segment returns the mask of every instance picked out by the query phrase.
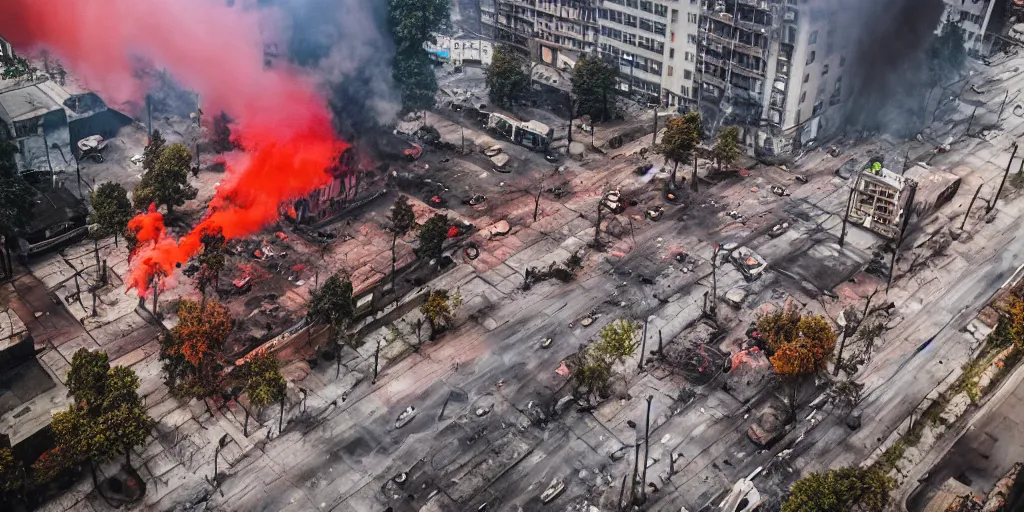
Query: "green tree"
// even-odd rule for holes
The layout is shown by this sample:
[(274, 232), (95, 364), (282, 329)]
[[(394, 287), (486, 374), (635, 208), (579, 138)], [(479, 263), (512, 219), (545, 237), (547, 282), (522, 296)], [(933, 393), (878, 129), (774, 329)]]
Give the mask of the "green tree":
[[(142, 165), (144, 172), (148, 172), (154, 170), (157, 162), (167, 146), (166, 142), (159, 130), (154, 129), (146, 146), (143, 151), (143, 161)], [(144, 203), (143, 207), (147, 207), (149, 205)], [(140, 210), (145, 208), (139, 208)]]
[(517, 52), (507, 45), (499, 45), (494, 50), (491, 64), (486, 71), (486, 84), (488, 88), (490, 101), (498, 105), (507, 107), (529, 90), (530, 78), (526, 73), (524, 60)]
[(308, 305), (306, 318), (309, 324), (320, 323), (326, 324), (330, 328), (329, 341), (334, 341), (338, 332), (346, 328), (355, 316), (355, 302), (353, 296), (353, 287), (351, 282), (339, 273), (331, 276), (317, 289), (312, 292)]
[(567, 367), (570, 371), (570, 381), (573, 386), (573, 395), (578, 399), (585, 400), (587, 404), (593, 404), (593, 397), (604, 398), (610, 395), (610, 386), (613, 375), (612, 367), (609, 361), (599, 355), (590, 347), (584, 347), (567, 358), (565, 362)]
[(106, 384), (110, 367), (107, 353), (98, 350), (92, 351), (82, 348), (74, 352), (66, 380), (66, 384), (69, 393), (73, 398), (76, 404), (92, 410), (98, 410), (104, 397)]
[(122, 366), (115, 366), (109, 370), (101, 413), (98, 419), (101, 429), (113, 443), (119, 446), (127, 465), (131, 468), (131, 452), (134, 447), (142, 445), (152, 432), (154, 422), (146, 413), (142, 399), (138, 393), (140, 382), (134, 371)]
[[(663, 156), (667, 162), (673, 163), (673, 167), (670, 180), (670, 186), (675, 188), (677, 180), (677, 170), (680, 163), (686, 163), (695, 155), (695, 151), (701, 142), (701, 121), (699, 113), (691, 112), (680, 118), (670, 119), (666, 124), (665, 132), (655, 150), (659, 154)], [(696, 167), (694, 167), (693, 181), (692, 185), (696, 190)]]
[(166, 207), (169, 215), (173, 213), (173, 208), (182, 205), (188, 200), (194, 199), (197, 195), (197, 190), (188, 183), (192, 162), (192, 154), (184, 144), (172, 144), (165, 149), (156, 160), (153, 168), (146, 171), (134, 192), (133, 197), (136, 209), (146, 209), (150, 203)]
[(732, 165), (741, 154), (740, 147), (740, 132), (738, 127), (734, 126), (723, 128), (718, 135), (712, 152), (720, 171), (724, 165), (728, 166)]
[(196, 257), (196, 261), (199, 266), (199, 270), (196, 275), (195, 283), (202, 296), (201, 307), (205, 308), (208, 287), (213, 286), (216, 293), (220, 274), (225, 268), (226, 261), (225, 257), (226, 239), (219, 228), (214, 230), (204, 232), (200, 239), (202, 250)]
[(408, 201), (408, 197), (404, 195), (400, 195), (392, 206), (389, 218), (391, 222), (391, 229), (393, 236), (391, 247), (392, 262), (391, 267), (391, 283), (393, 292), (395, 285), (395, 276), (397, 260), (396, 247), (397, 239), (404, 236), (415, 227), (415, 215)]
[(93, 210), (90, 216), (89, 222), (97, 227), (94, 236), (100, 238), (113, 235), (116, 248), (118, 236), (126, 232), (127, 224), (133, 215), (131, 203), (128, 198), (126, 189), (120, 183), (106, 182), (98, 186), (91, 196), (91, 203)]
[(0, 493), (8, 492), (15, 493), (20, 493), (26, 483), (27, 483), (25, 469), (21, 462), (15, 458), (9, 447), (0, 448)]
[(26, 226), (32, 218), (35, 204), (36, 191), (24, 180), (19, 171), (16, 163), (15, 156), (18, 152), (18, 147), (10, 142), (2, 142), (0, 146), (0, 235), (4, 241), (2, 255), (0, 259), (0, 276), (7, 275), (13, 275), (13, 261), (11, 255), (11, 250), (15, 245), (17, 232)]
[(96, 466), (107, 461), (120, 452), (124, 455), (126, 465), (131, 467), (130, 457), (132, 448), (143, 444), (151, 433), (154, 423), (147, 415), (141, 398), (138, 394), (139, 379), (132, 369), (120, 366), (109, 368), (106, 355), (79, 349), (73, 357), (67, 380), (69, 389), (76, 401), (65, 410), (54, 415), (51, 425), (56, 447), (43, 455), (33, 466), (40, 482), (48, 481), (57, 475), (85, 463), (89, 464), (95, 484), (96, 480)]
[(415, 251), (416, 255), (423, 260), (439, 259), (442, 254), (444, 242), (447, 240), (450, 227), (450, 220), (446, 215), (436, 214), (429, 218), (420, 229), (418, 237), (419, 244)]
[[(244, 391), (247, 395), (251, 406), (257, 409), (257, 417), (268, 406), (281, 401), (285, 395), (287, 384), (280, 372), (280, 365), (277, 359), (271, 354), (264, 352), (253, 358), (240, 368), (240, 379)], [(247, 408), (243, 432), (248, 436), (247, 429), (249, 417), (249, 412)]]
[(420, 308), (420, 312), (424, 315), (430, 327), (431, 331), (430, 339), (434, 339), (438, 334), (452, 325), (454, 319), (453, 312), (461, 305), (462, 301), (461, 295), (457, 292), (451, 293), (446, 290), (440, 289), (430, 291), (426, 300)]
[(577, 61), (571, 81), (573, 94), (577, 97), (578, 103), (576, 110), (576, 115), (588, 115), (596, 121), (608, 121), (614, 114), (614, 93), (617, 85), (618, 69), (614, 62), (608, 62), (597, 56), (584, 55)]
[(878, 469), (867, 469), (851, 467), (827, 471), (823, 473), (812, 473), (796, 482), (790, 490), (790, 494), (782, 508), (782, 512), (875, 512), (885, 510), (890, 498), (890, 493), (895, 487), (895, 482)]
[(623, 361), (634, 353), (637, 347), (635, 337), (639, 326), (634, 321), (619, 319), (608, 324), (601, 329), (598, 340), (592, 347), (596, 354), (610, 363)]
[(450, 5), (448, 0), (388, 0), (388, 20), (396, 50), (393, 62), (393, 76), (403, 94), (403, 108), (407, 111), (422, 110), (434, 106), (437, 83), (431, 60), (423, 45), (428, 42), (436, 42), (433, 34), (446, 26), (450, 18)]
[(933, 39), (926, 51), (928, 66), (928, 77), (929, 85), (934, 86), (951, 81), (957, 77), (962, 70), (966, 62), (967, 54), (965, 44), (965, 32), (958, 21), (947, 19), (942, 26), (939, 36)]

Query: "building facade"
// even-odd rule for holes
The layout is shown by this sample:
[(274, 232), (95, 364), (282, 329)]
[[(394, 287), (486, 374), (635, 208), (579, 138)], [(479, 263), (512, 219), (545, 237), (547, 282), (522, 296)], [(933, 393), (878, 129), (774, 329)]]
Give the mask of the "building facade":
[(948, 20), (959, 23), (964, 31), (965, 45), (968, 51), (974, 53), (983, 53), (985, 46), (984, 36), (989, 26), (994, 8), (997, 0), (945, 0), (945, 10), (943, 16), (943, 23)]
[(485, 35), (490, 35), (496, 42), (510, 45), (529, 55), (532, 61), (554, 66), (559, 60), (558, 53), (565, 52), (576, 55), (595, 51), (599, 30), (597, 19), (597, 6), (601, 0), (483, 0), (481, 4), (481, 20)]
[(705, 0), (701, 14), (698, 57), (698, 79), (700, 83), (700, 107), (702, 114), (712, 131), (723, 125), (736, 125), (742, 127), (745, 144), (764, 156), (781, 155), (828, 135), (840, 127), (850, 90), (842, 86), (847, 64), (848, 35), (835, 11), (819, 4), (782, 0)]
[(598, 9), (598, 18), (600, 27), (599, 52), (619, 64), (619, 87), (622, 92), (666, 106), (691, 107), (696, 105), (694, 82), (696, 66), (697, 36), (700, 7), (698, 0), (605, 0)]

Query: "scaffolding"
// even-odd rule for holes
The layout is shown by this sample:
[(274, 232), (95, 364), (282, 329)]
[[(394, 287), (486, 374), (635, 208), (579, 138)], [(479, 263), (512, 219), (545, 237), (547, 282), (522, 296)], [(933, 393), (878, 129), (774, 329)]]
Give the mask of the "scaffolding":
[(906, 202), (913, 195), (909, 191), (917, 185), (914, 181), (883, 168), (881, 169), (866, 169), (859, 175), (854, 187), (854, 193), (849, 205), (849, 221), (861, 226), (887, 238), (896, 239), (899, 235), (907, 208)]

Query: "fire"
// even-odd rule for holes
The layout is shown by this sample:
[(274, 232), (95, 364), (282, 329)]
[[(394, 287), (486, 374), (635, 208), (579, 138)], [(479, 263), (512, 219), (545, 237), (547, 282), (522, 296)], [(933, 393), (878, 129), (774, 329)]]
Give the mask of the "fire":
[(233, 118), (232, 133), (244, 150), (244, 156), (227, 161), (227, 173), (203, 221), (177, 241), (167, 235), (161, 215), (152, 208), (131, 221), (139, 242), (133, 257), (128, 286), (146, 295), (154, 282), (166, 287), (165, 276), (200, 250), (200, 237), (208, 230), (220, 230), (228, 240), (252, 234), (278, 219), (280, 204), (305, 195), (332, 181), (326, 171), (348, 145), (336, 137), (325, 100), (309, 77), (284, 65), (265, 68), (260, 23), (262, 12), (243, 5), (228, 7), (226, 2), (213, 0), (81, 0), (65, 2), (38, 0), (2, 0), (4, 15), (0, 17), (0, 31), (16, 48), (46, 48), (113, 105), (139, 104), (146, 88), (135, 72), (140, 60), (168, 70), (178, 81), (199, 94), (207, 112), (227, 111)]

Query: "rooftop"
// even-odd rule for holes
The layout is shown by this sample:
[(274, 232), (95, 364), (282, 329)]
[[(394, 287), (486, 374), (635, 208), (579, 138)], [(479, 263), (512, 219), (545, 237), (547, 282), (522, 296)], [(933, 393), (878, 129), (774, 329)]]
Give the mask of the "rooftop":
[(0, 118), (10, 122), (15, 122), (32, 119), (63, 108), (62, 103), (56, 100), (51, 94), (53, 94), (52, 87), (44, 87), (48, 82), (41, 84), (34, 84), (0, 93)]

